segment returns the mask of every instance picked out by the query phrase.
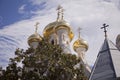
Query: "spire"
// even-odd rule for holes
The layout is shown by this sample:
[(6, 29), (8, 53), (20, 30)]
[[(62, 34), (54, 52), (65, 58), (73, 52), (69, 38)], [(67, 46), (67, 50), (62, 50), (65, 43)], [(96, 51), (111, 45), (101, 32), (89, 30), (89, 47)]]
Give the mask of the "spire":
[(35, 28), (35, 34), (37, 34), (37, 33), (39, 22), (36, 22), (35, 26), (34, 24)]
[(80, 40), (80, 31), (83, 29), (79, 27), (78, 30), (79, 35), (78, 37)]
[(108, 26), (105, 22), (103, 25), (104, 26), (100, 28), (103, 29), (104, 29), (105, 37), (106, 39), (107, 37), (107, 30), (106, 29), (109, 25)]
[(119, 68), (120, 64), (119, 65), (120, 57), (120, 52), (117, 48), (113, 42), (108, 39), (105, 39), (103, 44), (99, 52), (93, 68), (91, 74), (90, 78), (88, 79), (91, 80), (119, 80), (120, 76), (120, 66)]
[(62, 6), (60, 4), (57, 9), (58, 13), (57, 14), (57, 21), (63, 20), (64, 16), (64, 10)]

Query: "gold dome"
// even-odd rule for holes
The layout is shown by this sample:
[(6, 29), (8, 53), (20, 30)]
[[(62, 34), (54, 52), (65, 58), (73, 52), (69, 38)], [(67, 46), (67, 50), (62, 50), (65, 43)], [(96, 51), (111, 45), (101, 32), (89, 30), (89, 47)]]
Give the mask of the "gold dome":
[(35, 33), (30, 36), (29, 35), (28, 41), (29, 47), (31, 43), (34, 42), (39, 42), (43, 39), (42, 38), (38, 33), (37, 31), (38, 29), (39, 22), (38, 22), (34, 25), (35, 27)]
[(40, 42), (42, 39), (42, 37), (37, 33), (33, 34), (28, 38), (28, 43), (30, 46), (30, 43), (35, 42)]
[(88, 49), (88, 45), (87, 41), (84, 40), (80, 38), (79, 39), (75, 41), (73, 45), (73, 49), (76, 51), (77, 48), (85, 48), (86, 52)]
[(43, 32), (43, 34), (45, 38), (49, 38), (49, 36), (53, 33), (58, 31), (56, 30), (62, 29), (66, 29), (67, 30), (69, 34), (68, 34), (71, 41), (73, 39), (74, 35), (71, 29), (69, 24), (65, 21), (63, 20), (59, 20), (61, 21), (56, 21), (51, 23), (46, 26)]
[(46, 26), (43, 32), (44, 37), (48, 39), (51, 34), (58, 31), (60, 29), (64, 29), (68, 31), (68, 35), (71, 41), (73, 39), (74, 35), (71, 29), (69, 24), (63, 19), (64, 15), (63, 17), (64, 12), (63, 14), (64, 10), (63, 7), (59, 5), (57, 9), (58, 13), (57, 14), (57, 20), (56, 21), (51, 23)]

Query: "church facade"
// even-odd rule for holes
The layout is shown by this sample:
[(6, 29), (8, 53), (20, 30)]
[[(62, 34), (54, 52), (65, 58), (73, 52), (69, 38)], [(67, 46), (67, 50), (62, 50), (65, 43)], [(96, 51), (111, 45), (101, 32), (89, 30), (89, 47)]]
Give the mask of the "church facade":
[(105, 26), (101, 28), (104, 28), (105, 36), (104, 42), (99, 52), (95, 63), (92, 70), (89, 80), (120, 80), (120, 61), (119, 63), (120, 59), (120, 52), (118, 48), (120, 47), (119, 44), (120, 46), (120, 38), (119, 34), (116, 41), (116, 45), (110, 40), (109, 40), (107, 36), (107, 32), (106, 27), (108, 27), (108, 25), (104, 24), (102, 25)]
[[(105, 35), (105, 39), (100, 51), (99, 52), (95, 63), (93, 67), (92, 72), (85, 58), (85, 54), (88, 49), (88, 42), (81, 38), (80, 33), (80, 28), (79, 30), (79, 34), (78, 38), (73, 44), (73, 49), (77, 54), (78, 55), (77, 57), (81, 59), (80, 63), (78, 64), (83, 64), (85, 68), (84, 72), (89, 79), (90, 80), (120, 80), (120, 61), (119, 63), (120, 57), (120, 36), (119, 34), (116, 40), (116, 45), (111, 41), (107, 38), (107, 32), (105, 27), (108, 27), (108, 25), (104, 24), (102, 25), (105, 26), (101, 28), (104, 28)], [(64, 14), (63, 12), (64, 10), (60, 5), (57, 9), (58, 13), (57, 14), (57, 19), (53, 22), (50, 23), (44, 28), (43, 33), (43, 37), (50, 43), (54, 45), (60, 45), (63, 50), (63, 53), (70, 54), (71, 54), (70, 44), (74, 37), (74, 34), (69, 23), (68, 22), (64, 20)], [(36, 23), (35, 27), (36, 25), (35, 33), (30, 36), (29, 35), (28, 41), (28, 45), (33, 48), (36, 49), (39, 43), (42, 39), (41, 35), (39, 35), (38, 31), (37, 33), (38, 25), (40, 23)]]
[[(64, 20), (64, 12), (63, 14), (64, 9), (60, 6), (58, 6), (57, 11), (58, 11), (57, 15), (57, 19), (53, 22), (50, 23), (44, 28), (43, 33), (43, 37), (50, 43), (54, 45), (58, 45), (61, 46), (62, 50), (63, 48), (63, 53), (67, 54), (71, 54), (72, 53), (70, 48), (70, 44), (73, 39), (74, 35), (74, 34), (69, 23), (68, 22)], [(88, 49), (88, 45), (87, 41), (86, 41), (80, 37), (80, 30), (79, 32), (79, 36), (77, 40), (73, 43), (73, 49), (78, 55), (77, 57), (81, 59), (80, 63), (76, 64), (78, 65), (83, 64), (85, 68), (84, 71), (87, 77), (91, 76), (90, 75), (91, 70), (84, 57), (85, 57), (85, 53)], [(29, 46), (34, 48), (35, 49), (36, 49), (39, 43), (42, 39), (41, 35), (39, 35), (38, 31), (37, 33), (38, 25), (40, 23), (36, 23), (35, 28), (36, 26), (35, 33), (28, 37), (28, 44)]]

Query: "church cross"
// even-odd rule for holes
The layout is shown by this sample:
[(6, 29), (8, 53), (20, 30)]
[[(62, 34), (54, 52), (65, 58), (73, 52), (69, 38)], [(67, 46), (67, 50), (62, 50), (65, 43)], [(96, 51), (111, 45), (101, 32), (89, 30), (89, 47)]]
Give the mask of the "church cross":
[(64, 9), (62, 7), (61, 11), (61, 15), (63, 21), (64, 15)]
[(63, 14), (64, 10), (63, 8), (60, 4), (57, 9), (58, 13), (57, 16), (58, 14), (57, 21), (58, 21), (62, 19), (63, 20), (64, 15), (63, 17), (64, 12)]
[(108, 25), (104, 23), (103, 25), (104, 26), (100, 28), (103, 29), (104, 29), (105, 37), (107, 37), (107, 32), (106, 28), (110, 25)]
[(35, 28), (35, 33), (37, 33), (39, 22), (36, 22), (35, 26), (34, 24)]
[(78, 30), (79, 36), (78, 36), (80, 39), (80, 31), (83, 29), (79, 27)]

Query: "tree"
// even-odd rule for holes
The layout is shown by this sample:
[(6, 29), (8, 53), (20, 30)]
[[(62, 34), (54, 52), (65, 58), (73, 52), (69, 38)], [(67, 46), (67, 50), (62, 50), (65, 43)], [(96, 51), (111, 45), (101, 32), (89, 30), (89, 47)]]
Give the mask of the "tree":
[[(4, 80), (19, 80), (17, 79), (26, 80), (87, 80), (87, 78), (84, 73), (84, 69), (83, 65), (79, 66), (77, 67), (79, 68), (75, 68), (75, 65), (80, 62), (80, 59), (77, 58), (76, 55), (71, 54), (67, 54), (63, 53), (63, 52), (60, 46), (58, 45), (53, 45), (49, 43), (45, 40), (42, 40), (39, 44), (39, 45), (37, 49), (29, 48), (25, 51), (22, 49), (17, 49), (15, 52), (16, 57), (12, 59), (11, 63), (7, 68), (5, 72), (5, 77), (10, 78)], [(18, 67), (17, 68), (17, 63), (19, 63), (20, 61), (23, 65), (23, 67), (22, 68)], [(9, 67), (12, 67), (12, 70), (9, 70)], [(19, 72), (21, 72), (21, 75), (18, 75)], [(10, 73), (9, 77), (8, 74), (8, 73)], [(14, 73), (14, 75), (11, 74)], [(12, 78), (14, 77), (15, 79)], [(20, 70), (18, 69), (20, 68)]]
[(17, 67), (17, 63), (11, 58), (10, 59), (10, 64), (7, 66), (5, 72), (3, 69), (2, 73), (1, 80), (18, 80), (20, 77), (19, 73), (21, 69), (20, 67)]

